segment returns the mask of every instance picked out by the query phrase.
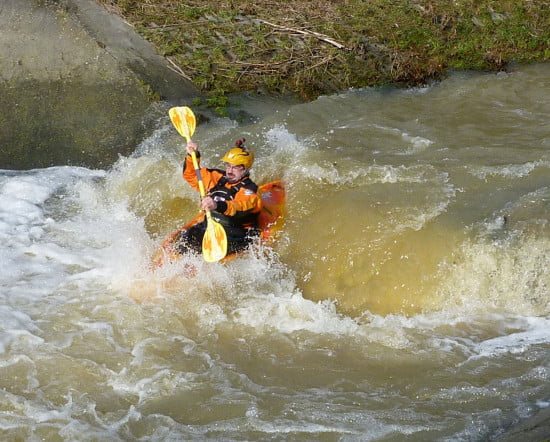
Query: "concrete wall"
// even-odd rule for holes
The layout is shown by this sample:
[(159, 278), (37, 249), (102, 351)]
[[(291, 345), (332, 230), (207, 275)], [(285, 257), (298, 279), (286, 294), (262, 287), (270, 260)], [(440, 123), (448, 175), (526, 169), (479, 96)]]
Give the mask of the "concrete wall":
[(154, 48), (135, 33), (129, 25), (107, 11), (93, 0), (0, 0), (0, 169), (24, 169), (68, 164), (92, 167), (107, 167), (121, 154), (130, 153), (150, 129), (151, 101), (144, 84), (173, 104), (187, 104), (200, 94), (191, 83), (170, 69), (167, 62), (155, 52)]

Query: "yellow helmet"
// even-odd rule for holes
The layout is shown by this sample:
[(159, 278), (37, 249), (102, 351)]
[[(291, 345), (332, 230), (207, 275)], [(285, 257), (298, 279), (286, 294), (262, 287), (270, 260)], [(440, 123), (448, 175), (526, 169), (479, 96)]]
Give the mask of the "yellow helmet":
[(234, 165), (242, 165), (245, 169), (249, 169), (252, 165), (254, 161), (254, 153), (246, 148), (244, 144), (245, 139), (244, 138), (235, 142), (236, 147), (232, 148), (222, 157), (221, 161), (227, 163)]

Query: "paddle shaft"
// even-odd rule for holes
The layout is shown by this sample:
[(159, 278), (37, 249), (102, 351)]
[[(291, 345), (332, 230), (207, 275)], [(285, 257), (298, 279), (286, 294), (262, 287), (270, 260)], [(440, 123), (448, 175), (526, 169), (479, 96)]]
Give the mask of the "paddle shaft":
[[(192, 151), (191, 155), (193, 164), (197, 178), (198, 182), (199, 192), (202, 199), (206, 196), (206, 193), (203, 182), (195, 151)], [(205, 210), (207, 219), (210, 220), (211, 218), (211, 214), (209, 209), (203, 209)], [(190, 140), (189, 138), (188, 143)]]

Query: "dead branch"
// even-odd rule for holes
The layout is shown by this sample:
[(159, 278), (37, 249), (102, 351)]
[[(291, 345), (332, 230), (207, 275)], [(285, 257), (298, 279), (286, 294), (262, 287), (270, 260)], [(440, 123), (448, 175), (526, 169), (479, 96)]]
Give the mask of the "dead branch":
[(338, 42), (323, 34), (318, 33), (313, 31), (290, 28), (272, 23), (265, 20), (259, 19), (258, 22), (265, 24), (279, 30), (311, 36), (330, 44), (338, 48), (348, 51), (351, 50), (344, 45)]
[(192, 79), (187, 75), (185, 73), (170, 57), (165, 57), (167, 60), (171, 65), (172, 66), (168, 66), (168, 68), (184, 78), (190, 81), (192, 81)]

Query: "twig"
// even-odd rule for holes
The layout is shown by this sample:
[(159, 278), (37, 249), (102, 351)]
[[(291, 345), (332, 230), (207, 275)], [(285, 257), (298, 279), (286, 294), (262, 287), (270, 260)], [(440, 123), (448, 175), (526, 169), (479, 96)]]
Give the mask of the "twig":
[(186, 79), (190, 81), (192, 81), (192, 79), (187, 75), (185, 73), (170, 57), (165, 57), (172, 66), (168, 66), (168, 68), (181, 76)]
[(265, 20), (259, 19), (259, 22), (280, 30), (306, 35), (312, 36), (320, 40), (330, 44), (340, 49), (349, 51), (350, 49), (344, 45), (338, 42), (323, 34), (318, 33), (313, 31), (296, 29), (294, 28), (290, 28), (272, 23)]
[(319, 66), (328, 64), (330, 62), (336, 58), (337, 57), (335, 54), (334, 56), (324, 57), (323, 58), (321, 61), (311, 66), (306, 67), (304, 70), (312, 70)]

